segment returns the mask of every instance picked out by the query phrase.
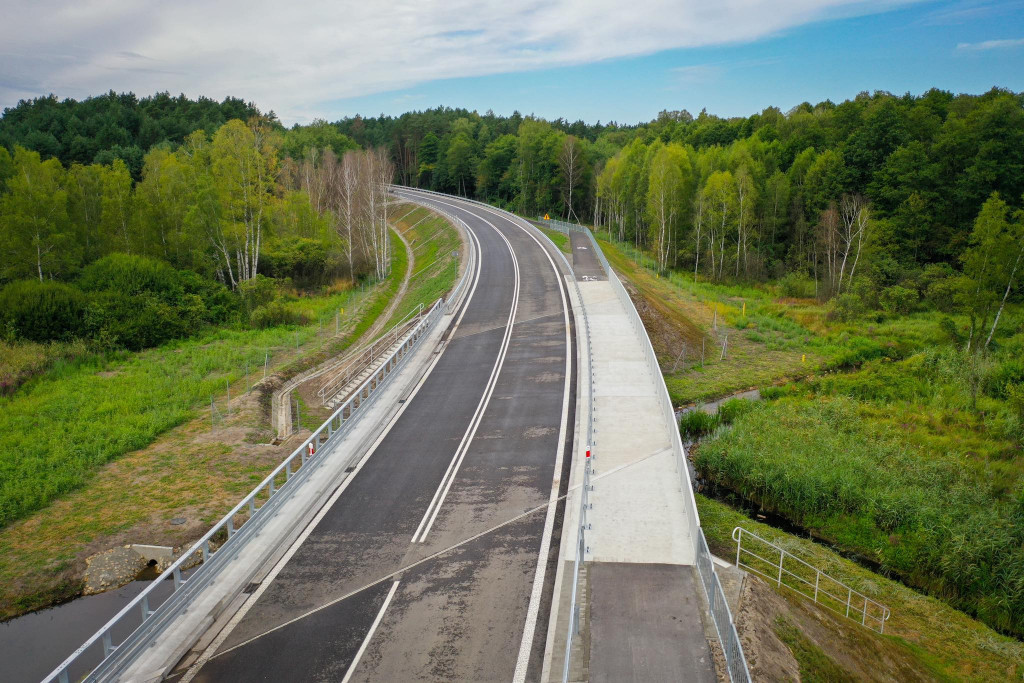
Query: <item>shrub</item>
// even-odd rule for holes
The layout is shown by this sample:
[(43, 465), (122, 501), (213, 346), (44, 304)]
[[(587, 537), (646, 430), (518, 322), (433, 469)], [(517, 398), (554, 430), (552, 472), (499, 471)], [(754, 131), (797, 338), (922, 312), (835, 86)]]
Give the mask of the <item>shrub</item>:
[(343, 270), (347, 271), (347, 264), (342, 264), (338, 259), (339, 254), (323, 241), (299, 237), (280, 239), (269, 241), (261, 251), (260, 269), (275, 279), (290, 279), (300, 288), (308, 289), (323, 286)]
[(905, 315), (911, 312), (918, 302), (918, 295), (916, 291), (899, 285), (895, 285), (886, 288), (881, 291), (879, 299), (881, 307), (888, 313), (892, 315)]
[(19, 337), (33, 341), (68, 340), (83, 334), (83, 316), (88, 300), (79, 290), (66, 284), (50, 281), (25, 280), (11, 283), (0, 290), (0, 321), (5, 329)]
[(118, 253), (109, 255), (96, 261), (85, 268), (78, 280), (79, 287), (86, 292), (115, 292), (128, 296), (148, 294), (169, 303), (177, 302), (185, 293), (182, 278), (179, 272), (166, 263), (146, 257)]
[(815, 294), (815, 285), (814, 281), (805, 275), (796, 272), (792, 272), (787, 274), (779, 280), (779, 285), (782, 296), (794, 298), (812, 298)]
[(119, 346), (135, 351), (158, 345), (170, 340), (186, 336), (191, 332), (189, 316), (183, 316), (181, 309), (162, 301), (153, 294), (143, 294), (130, 296), (115, 292), (103, 292), (95, 294), (86, 311), (86, 330), (105, 346)]
[(937, 310), (944, 313), (953, 313), (957, 308), (957, 302), (959, 294), (963, 289), (963, 278), (955, 277), (951, 277), (943, 279), (938, 279), (928, 284), (925, 295), (927, 302)]
[(1008, 398), (1008, 389), (1011, 385), (1024, 386), (1024, 358), (1010, 357), (994, 365), (985, 372), (981, 382), (983, 391), (991, 397), (1003, 399)]
[(247, 316), (251, 317), (254, 311), (271, 303), (276, 298), (276, 286), (273, 280), (262, 275), (257, 274), (254, 278), (238, 283), (238, 291), (242, 304)]
[(847, 293), (838, 296), (830, 302), (827, 317), (832, 320), (844, 321), (844, 322), (853, 320), (863, 314), (864, 308), (861, 298), (855, 294)]
[(305, 315), (298, 311), (292, 310), (279, 301), (275, 301), (254, 309), (250, 317), (250, 324), (256, 328), (267, 328), (282, 325), (297, 325), (306, 324), (308, 321)]

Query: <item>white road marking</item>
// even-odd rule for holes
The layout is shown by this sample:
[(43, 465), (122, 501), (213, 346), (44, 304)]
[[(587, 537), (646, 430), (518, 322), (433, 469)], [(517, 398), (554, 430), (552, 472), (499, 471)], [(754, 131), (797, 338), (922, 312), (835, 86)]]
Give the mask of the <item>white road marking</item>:
[(499, 351), (483, 394), (460, 443), (427, 509), (410, 542), (415, 543), (423, 543), (434, 523), (470, 446), (491, 398), (503, 365), (509, 345), (518, 306), (520, 285), (520, 273), (517, 258), (511, 245), (505, 236), (491, 223), (485, 219), (479, 218), (494, 229), (507, 246), (513, 262), (514, 272), (513, 299)]
[[(347, 593), (323, 604), (213, 655), (213, 658), (220, 657), (326, 609), (378, 584), (438, 558), (452, 551), (467, 545), (498, 530), (516, 523), (535, 513), (552, 505), (552, 501), (548, 501), (529, 509), (522, 513), (458, 542), (434, 552), (420, 559), (398, 568), (393, 571)], [(616, 467), (599, 475), (594, 475), (591, 481), (598, 481), (671, 450), (670, 448), (665, 448)], [(582, 483), (571, 487), (554, 502), (561, 501), (580, 488)]]
[(388, 594), (368, 632), (347, 671), (341, 682), (345, 683), (349, 682), (361, 658), (365, 652), (389, 605), (399, 585), (400, 581), (394, 581)]
[[(196, 662), (192, 665), (183, 677), (181, 683), (189, 683), (197, 675), (199, 671), (216, 653), (223, 643), (272, 583), (319, 523), (327, 514), (375, 451), (410, 404), (433, 370), (444, 353), (434, 355), (426, 371), (379, 436), (358, 463), (353, 471), (322, 507), (287, 551), (233, 616)], [(476, 245), (477, 256), (473, 282), (464, 302), (462, 311), (452, 327), (452, 334), (457, 329), (474, 294), (479, 280), (482, 249), (474, 233), (467, 225), (467, 230), (472, 243)]]
[[(565, 328), (566, 350), (566, 363), (563, 396), (563, 406), (552, 486), (542, 536), (542, 540), (528, 607), (527, 614), (512, 683), (525, 683), (538, 618), (546, 573), (547, 556), (549, 555), (557, 502), (568, 423), (572, 351), (568, 309), (563, 280), (550, 254), (531, 231), (506, 216), (501, 216), (531, 237), (546, 256), (554, 272), (562, 302)], [(493, 211), (497, 215), (503, 215)]]

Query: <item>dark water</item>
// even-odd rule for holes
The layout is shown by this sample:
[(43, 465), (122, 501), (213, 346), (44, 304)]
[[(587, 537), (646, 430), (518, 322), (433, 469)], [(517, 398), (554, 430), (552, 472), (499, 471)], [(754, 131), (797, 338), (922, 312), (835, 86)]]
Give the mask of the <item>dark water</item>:
[[(136, 580), (118, 589), (94, 595), (84, 596), (63, 604), (28, 614), (0, 624), (0, 680), (4, 683), (36, 683), (45, 677), (150, 584), (149, 580)], [(171, 592), (174, 583), (168, 576), (150, 596), (150, 608), (155, 609)], [(113, 640), (115, 644), (130, 633), (140, 623), (139, 616), (131, 615), (135, 618), (125, 618), (123, 627), (114, 631)], [(101, 658), (102, 644), (97, 644), (90, 649), (91, 657), (86, 663), (90, 667), (95, 666)], [(72, 676), (86, 673), (75, 669)], [(153, 578), (151, 570), (144, 578)]]

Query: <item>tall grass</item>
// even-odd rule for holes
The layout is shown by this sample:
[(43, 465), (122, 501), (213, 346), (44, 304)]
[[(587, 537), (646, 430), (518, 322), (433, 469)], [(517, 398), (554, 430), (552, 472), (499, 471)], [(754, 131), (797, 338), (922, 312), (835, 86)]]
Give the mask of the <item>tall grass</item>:
[(148, 446), (158, 435), (194, 417), (206, 405), (211, 395), (224, 396), (225, 384), (244, 380), (247, 363), (254, 377), (268, 354), (294, 358), (294, 351), (333, 331), (334, 314), (344, 307), (348, 317), (358, 310), (359, 320), (340, 347), (358, 337), (382, 313), (404, 277), (407, 260), (403, 244), (393, 235), (393, 272), (380, 286), (315, 297), (283, 297), (283, 304), (327, 325), (278, 326), (260, 330), (233, 328), (211, 328), (190, 339), (178, 341), (136, 353), (118, 352), (57, 358), (48, 370), (32, 379), (12, 395), (0, 397), (0, 527), (39, 509), (63, 494), (82, 486), (97, 468), (122, 454)]
[(718, 432), (698, 450), (695, 463), (702, 476), (844, 547), (875, 559), (885, 570), (979, 618), (998, 630), (1024, 636), (1024, 491), (1021, 465), (1002, 467), (1000, 462), (978, 462), (975, 453), (957, 447), (964, 435), (970, 443), (970, 429), (945, 426), (947, 432), (916, 440), (907, 438), (907, 430), (929, 430), (928, 422), (913, 423), (912, 413), (900, 413), (898, 422), (889, 421), (889, 414), (844, 396), (810, 396), (804, 394), (757, 405), (738, 419), (731, 430)]

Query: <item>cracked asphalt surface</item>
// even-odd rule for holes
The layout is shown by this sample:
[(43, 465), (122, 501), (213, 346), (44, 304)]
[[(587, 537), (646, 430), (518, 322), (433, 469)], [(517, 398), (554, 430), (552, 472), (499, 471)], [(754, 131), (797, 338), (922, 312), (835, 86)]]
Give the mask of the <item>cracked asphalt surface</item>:
[[(565, 377), (568, 353), (575, 373), (574, 340), (567, 344), (564, 282), (538, 243), (509, 219), (456, 199), (417, 194), (420, 204), (435, 204), (464, 220), (482, 245), (480, 277), (461, 322), (444, 353), (402, 415), (337, 501), (193, 680), (205, 681), (314, 680), (390, 681), (437, 680), (509, 681), (514, 677), (538, 561), (548, 566), (525, 679), (539, 679), (560, 530), (560, 504), (548, 555), (541, 557), (545, 516), (556, 475), (564, 494), (575, 412), (574, 377)], [(424, 543), (412, 541), (473, 418), (495, 366), (513, 305), (518, 304), (506, 355), (475, 434)], [(515, 264), (501, 232), (514, 250), (520, 276), (518, 301), (514, 301)], [(566, 390), (569, 394), (565, 444), (559, 441)], [(398, 571), (451, 546), (456, 547), (403, 571)], [(564, 471), (554, 472), (560, 449)], [(398, 584), (382, 612), (395, 580)]]

